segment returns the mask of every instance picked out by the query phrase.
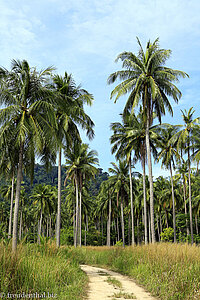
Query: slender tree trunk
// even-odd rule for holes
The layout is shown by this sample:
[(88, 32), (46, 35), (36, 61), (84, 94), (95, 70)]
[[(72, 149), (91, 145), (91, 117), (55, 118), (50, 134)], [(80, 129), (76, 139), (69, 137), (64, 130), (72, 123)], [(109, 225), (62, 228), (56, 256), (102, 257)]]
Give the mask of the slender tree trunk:
[(22, 208), (21, 206), (20, 220), (19, 233), (19, 238), (20, 242), (22, 238), (22, 216), (23, 218), (22, 213)]
[(135, 244), (134, 229), (134, 217), (133, 202), (133, 190), (132, 179), (131, 164), (131, 155), (130, 153), (129, 164), (129, 174), (130, 188), (130, 192), (131, 208), (131, 223), (132, 239), (132, 246), (136, 245)]
[(199, 234), (198, 225), (198, 219), (196, 214), (195, 216), (195, 220), (196, 232), (197, 236)]
[(101, 226), (102, 240), (102, 247), (103, 245), (103, 235), (104, 237), (103, 228), (103, 214), (101, 214)]
[(74, 245), (75, 247), (75, 242), (76, 228), (76, 207), (74, 202), (73, 205), (73, 233), (74, 241)]
[(150, 211), (148, 212), (149, 220), (149, 243), (151, 243), (151, 218)]
[(160, 243), (160, 230), (159, 226), (158, 213), (156, 216), (157, 224), (157, 228), (159, 241)]
[(60, 247), (60, 235), (61, 219), (61, 162), (62, 150), (60, 146), (59, 151), (58, 168), (58, 198), (57, 215), (57, 219), (56, 236), (56, 246), (59, 247)]
[(19, 208), (20, 194), (22, 177), (23, 157), (23, 143), (21, 143), (19, 153), (19, 160), (17, 174), (17, 181), (15, 199), (14, 216), (13, 225), (13, 229), (12, 246), (12, 252), (16, 252), (17, 248), (17, 243), (18, 219)]
[(145, 157), (143, 154), (142, 160), (143, 176), (143, 191), (144, 207), (144, 221), (145, 237), (145, 244), (148, 244), (148, 237), (147, 226), (148, 228), (147, 223), (147, 211), (146, 196), (146, 184), (145, 179), (146, 175), (145, 166)]
[(119, 225), (118, 216), (117, 217), (117, 241), (121, 240), (120, 239), (119, 229)]
[(81, 237), (82, 223), (82, 194), (81, 190), (82, 190), (80, 187), (79, 198), (80, 198), (79, 200), (80, 204), (79, 209), (79, 223), (80, 221), (79, 226), (79, 232), (80, 230), (79, 237), (79, 245), (81, 248)]
[(140, 242), (140, 236), (139, 238), (140, 234), (139, 223), (139, 215), (137, 218), (137, 242), (139, 246)]
[(187, 214), (187, 210), (186, 195), (186, 186), (184, 178), (183, 179), (183, 189), (184, 199), (185, 209), (186, 223), (187, 236), (190, 234), (188, 225)]
[(11, 238), (12, 226), (12, 222), (13, 208), (14, 192), (14, 183), (15, 175), (13, 170), (12, 181), (11, 196), (11, 204), (10, 209), (9, 224), (8, 236), (9, 240)]
[(190, 226), (191, 240), (191, 244), (193, 244), (194, 243), (193, 232), (192, 214), (192, 208), (191, 193), (191, 174), (190, 159), (190, 152), (189, 148), (190, 144), (188, 142), (188, 175), (189, 191), (189, 205), (190, 221)]
[(76, 188), (76, 216), (75, 231), (75, 237), (74, 246), (77, 247), (78, 231), (78, 220), (79, 204), (79, 200), (78, 193), (79, 195), (78, 190), (78, 186), (77, 175), (75, 180)]
[(173, 213), (173, 221), (174, 237), (174, 243), (176, 243), (176, 221), (175, 206), (174, 192), (173, 177), (172, 170), (171, 161), (170, 163), (170, 175), (171, 179), (172, 193), (172, 197)]
[(109, 194), (109, 210), (108, 214), (107, 227), (107, 246), (110, 247), (110, 234), (111, 220), (111, 198)]
[(122, 229), (121, 227), (122, 231), (122, 237), (123, 247), (125, 247), (125, 243), (124, 228), (124, 222), (123, 207), (123, 194), (122, 192), (121, 199), (121, 225)]
[(41, 206), (40, 214), (40, 218), (38, 230), (38, 244), (40, 244), (40, 237), (42, 233), (42, 208)]
[(130, 212), (128, 215), (128, 244), (130, 247), (130, 233), (131, 221)]
[(148, 110), (147, 115), (146, 132), (146, 143), (148, 162), (149, 177), (150, 191), (150, 205), (151, 223), (151, 227), (152, 243), (154, 243), (156, 242), (155, 235), (154, 216), (154, 202), (153, 187), (153, 183), (152, 168), (151, 153), (149, 137), (149, 121), (150, 123), (149, 117), (150, 119), (149, 112), (149, 107)]

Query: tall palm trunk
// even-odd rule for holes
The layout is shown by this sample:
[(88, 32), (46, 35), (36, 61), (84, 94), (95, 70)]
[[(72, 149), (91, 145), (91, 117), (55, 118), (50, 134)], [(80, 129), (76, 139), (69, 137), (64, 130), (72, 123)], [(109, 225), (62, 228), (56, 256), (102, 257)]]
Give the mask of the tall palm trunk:
[(16, 252), (17, 248), (17, 243), (18, 219), (19, 208), (20, 194), (22, 177), (23, 159), (23, 143), (21, 143), (19, 153), (19, 160), (17, 174), (17, 183), (16, 188), (15, 203), (14, 212), (13, 229), (12, 246), (12, 252)]
[(154, 202), (153, 187), (153, 183), (152, 168), (151, 153), (149, 135), (150, 118), (149, 111), (149, 107), (148, 109), (147, 115), (146, 132), (146, 143), (148, 162), (149, 177), (150, 191), (150, 213), (151, 219), (150, 217), (151, 223), (151, 227), (152, 243), (154, 243), (156, 242), (155, 235), (154, 216)]
[(143, 192), (144, 208), (144, 221), (145, 237), (145, 244), (148, 244), (148, 231), (146, 230), (148, 230), (147, 226), (148, 228), (147, 221), (147, 212), (146, 195), (146, 184), (145, 179), (146, 175), (145, 166), (145, 153), (143, 153), (142, 161), (143, 175)]
[(185, 181), (183, 176), (183, 188), (184, 202), (185, 211), (186, 223), (187, 237), (189, 234), (189, 230), (187, 216), (187, 210), (186, 195), (186, 186)]
[(132, 179), (131, 164), (131, 155), (130, 153), (129, 164), (129, 172), (130, 188), (130, 192), (131, 208), (131, 219), (132, 223), (131, 221), (132, 238), (132, 246), (136, 245), (135, 244), (134, 229), (134, 218), (133, 203), (133, 190)]
[(40, 220), (38, 226), (39, 224), (38, 229), (38, 244), (40, 244), (40, 237), (42, 233), (42, 203), (41, 205), (40, 216)]
[(124, 222), (123, 207), (123, 194), (121, 191), (121, 222), (122, 236), (123, 247), (125, 247), (125, 242), (124, 227)]
[(173, 221), (174, 237), (174, 243), (176, 243), (176, 220), (175, 209), (175, 205), (174, 192), (173, 177), (172, 170), (171, 161), (170, 164), (170, 175), (171, 179), (172, 193), (172, 197), (173, 213)]
[(9, 224), (8, 236), (9, 240), (11, 238), (12, 226), (12, 222), (13, 208), (14, 192), (14, 177), (15, 179), (14, 175), (15, 175), (13, 170), (12, 180), (11, 195), (11, 204), (10, 209)]
[(78, 193), (79, 195), (78, 188), (78, 182), (77, 175), (75, 179), (76, 193), (76, 214), (75, 229), (74, 244), (75, 247), (77, 247), (78, 233), (78, 220), (79, 204), (79, 198)]
[(19, 238), (20, 242), (22, 238), (22, 216), (23, 218), (22, 212), (22, 208), (21, 206), (20, 220), (19, 233)]
[(107, 227), (107, 246), (110, 247), (110, 234), (111, 220), (111, 198), (109, 194), (109, 210), (108, 214)]
[(80, 221), (79, 226), (79, 232), (80, 230), (79, 237), (79, 245), (81, 248), (81, 237), (82, 223), (82, 209), (81, 211), (82, 205), (82, 194), (81, 190), (82, 190), (80, 187), (79, 198), (80, 198), (79, 200), (80, 204), (79, 209), (79, 223)]
[(188, 143), (188, 176), (189, 192), (189, 206), (190, 220), (190, 224), (191, 240), (191, 244), (193, 244), (194, 240), (193, 234), (193, 230), (192, 215), (192, 208), (191, 193), (191, 173), (190, 158), (190, 153), (189, 146), (190, 148), (190, 143)]
[(60, 247), (60, 234), (61, 218), (61, 159), (62, 151), (60, 146), (59, 151), (58, 168), (58, 198), (57, 215), (57, 219), (56, 236), (56, 243), (57, 247)]

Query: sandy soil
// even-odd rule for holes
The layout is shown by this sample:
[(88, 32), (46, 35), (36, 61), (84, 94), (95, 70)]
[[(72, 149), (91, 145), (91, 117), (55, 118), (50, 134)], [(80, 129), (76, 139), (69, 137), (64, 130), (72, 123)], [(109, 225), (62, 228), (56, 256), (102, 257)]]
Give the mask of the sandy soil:
[(143, 300), (147, 299), (152, 300), (157, 300), (154, 298), (142, 288), (137, 285), (134, 281), (127, 277), (115, 272), (108, 270), (96, 267), (85, 265), (81, 265), (81, 269), (89, 276), (89, 281), (88, 300), (102, 300), (107, 299), (111, 300), (116, 299), (116, 300), (127, 299), (134, 299)]

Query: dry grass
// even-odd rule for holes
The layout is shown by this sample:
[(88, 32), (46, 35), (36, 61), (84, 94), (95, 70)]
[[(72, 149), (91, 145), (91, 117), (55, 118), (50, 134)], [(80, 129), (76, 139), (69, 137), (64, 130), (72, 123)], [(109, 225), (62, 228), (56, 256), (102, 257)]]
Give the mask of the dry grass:
[(75, 257), (82, 263), (97, 265), (105, 267), (109, 267), (114, 270), (133, 277), (139, 283), (146, 287), (152, 294), (157, 296), (161, 299), (181, 299), (185, 300), (189, 299), (194, 300), (200, 299), (200, 250), (199, 246), (184, 244), (158, 243), (160, 244), (138, 246), (134, 247), (127, 247), (124, 249), (120, 247), (87, 247), (80, 249), (73, 249), (69, 250), (70, 254), (75, 258)]

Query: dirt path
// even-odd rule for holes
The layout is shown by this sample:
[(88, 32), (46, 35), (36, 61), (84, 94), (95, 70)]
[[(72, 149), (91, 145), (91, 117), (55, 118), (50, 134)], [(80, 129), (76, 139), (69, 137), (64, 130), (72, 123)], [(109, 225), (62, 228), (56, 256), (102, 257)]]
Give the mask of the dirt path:
[(86, 265), (81, 265), (81, 269), (89, 276), (89, 283), (88, 300), (102, 300), (106, 299), (113, 300), (131, 299), (146, 300), (144, 299), (153, 300), (157, 300), (154, 298), (148, 293), (144, 291), (144, 289), (135, 284), (135, 282), (127, 277), (115, 272), (97, 267), (94, 267)]

